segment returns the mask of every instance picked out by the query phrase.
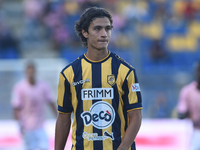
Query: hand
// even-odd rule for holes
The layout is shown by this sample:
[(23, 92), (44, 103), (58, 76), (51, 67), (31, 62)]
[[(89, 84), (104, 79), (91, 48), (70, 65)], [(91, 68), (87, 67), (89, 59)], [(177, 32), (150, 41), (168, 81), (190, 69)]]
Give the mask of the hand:
[(118, 149), (116, 150), (129, 150), (127, 149), (122, 147), (118, 147)]

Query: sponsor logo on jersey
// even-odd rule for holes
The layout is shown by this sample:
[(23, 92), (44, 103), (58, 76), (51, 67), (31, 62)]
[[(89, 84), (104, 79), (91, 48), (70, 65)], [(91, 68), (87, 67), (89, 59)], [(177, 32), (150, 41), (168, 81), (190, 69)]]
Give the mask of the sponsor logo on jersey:
[(139, 83), (136, 83), (132, 84), (132, 92), (140, 91), (140, 88)]
[(107, 78), (107, 83), (112, 86), (115, 84), (115, 76), (113, 75), (108, 75)]
[(100, 141), (110, 138), (112, 140), (114, 140), (113, 131), (110, 135), (107, 131), (107, 130), (102, 134), (104, 135), (100, 136), (96, 133), (90, 133), (84, 132), (82, 135), (82, 136), (84, 139), (88, 139), (88, 141)]
[(85, 79), (87, 80), (81, 80), (77, 82), (73, 82), (72, 85), (73, 86), (74, 86), (85, 83), (86, 82), (90, 82), (90, 79)]
[(112, 125), (115, 119), (115, 111), (113, 107), (107, 102), (103, 101), (99, 101), (99, 102), (94, 103), (91, 107), (89, 111), (86, 111), (81, 114), (81, 116), (83, 120), (85, 126), (88, 126), (92, 124), (95, 128), (99, 129), (103, 129), (107, 128)]
[(82, 100), (89, 100), (94, 99), (98, 100), (103, 99), (113, 99), (114, 94), (113, 89), (114, 88), (92, 88), (90, 89), (83, 89), (81, 90), (81, 94)]

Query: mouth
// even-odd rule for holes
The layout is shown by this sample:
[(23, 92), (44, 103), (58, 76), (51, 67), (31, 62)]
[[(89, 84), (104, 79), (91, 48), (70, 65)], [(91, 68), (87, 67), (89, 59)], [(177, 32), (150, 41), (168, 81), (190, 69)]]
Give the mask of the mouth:
[(98, 40), (98, 42), (108, 43), (108, 40)]

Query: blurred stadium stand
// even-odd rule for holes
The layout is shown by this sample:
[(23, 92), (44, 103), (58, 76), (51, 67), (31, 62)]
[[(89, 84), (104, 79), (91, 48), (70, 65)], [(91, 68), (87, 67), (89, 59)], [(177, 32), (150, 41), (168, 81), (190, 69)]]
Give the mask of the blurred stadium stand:
[[(110, 0), (94, 1), (86, 0), (74, 1), (54, 0), (50, 1), (46, 0), (0, 0), (0, 60), (18, 60), (26, 58), (47, 58), (56, 59), (61, 58), (70, 62), (86, 51), (86, 49), (82, 48), (79, 40), (74, 31), (74, 24), (84, 9), (89, 6), (99, 6), (104, 7), (112, 13), (114, 21), (114, 29), (112, 33), (112, 38), (110, 42), (109, 49), (119, 55), (136, 68), (142, 91), (144, 108), (143, 112), (145, 117), (156, 117), (150, 115), (149, 111), (156, 102), (157, 93), (163, 93), (166, 97), (166, 105), (169, 111), (167, 111), (165, 117), (171, 117), (177, 102), (179, 90), (185, 84), (189, 82), (193, 79), (193, 67), (195, 62), (200, 59), (200, 0), (175, 0), (171, 1), (165, 0), (127, 0), (123, 1), (119, 0)], [(10, 106), (8, 102), (10, 100), (9, 96), (13, 82), (10, 81), (21, 72), (9, 72), (4, 71), (4, 65), (1, 65), (0, 73), (1, 79), (0, 93), (1, 92), (0, 106), (10, 111)], [(2, 118), (11, 118), (11, 115), (7, 115)], [(3, 42), (12, 40), (14, 42)], [(6, 76), (7, 80), (2, 79)]]
[[(114, 24), (114, 29), (112, 32), (112, 36), (109, 47), (110, 50), (118, 54), (136, 69), (142, 92), (143, 102), (143, 115), (145, 119), (138, 140), (144, 139), (143, 134), (150, 133), (148, 136), (152, 136), (152, 132), (155, 132), (155, 128), (165, 126), (159, 124), (149, 132), (150, 126), (153, 128), (156, 122), (165, 124), (166, 129), (160, 129), (163, 131), (173, 130), (171, 133), (180, 137), (188, 137), (183, 140), (177, 139), (184, 146), (182, 141), (188, 141), (189, 134), (184, 132), (191, 128), (188, 125), (181, 129), (180, 125), (187, 125), (181, 121), (177, 123), (176, 128), (173, 119), (156, 121), (151, 118), (169, 118), (176, 117), (176, 106), (180, 89), (184, 85), (194, 79), (193, 73), (195, 62), (200, 60), (200, 0), (94, 0), (4, 0), (0, 0), (0, 121), (12, 119), (12, 113), (10, 104), (11, 92), (14, 83), (23, 77), (24, 60), (29, 59), (35, 59), (38, 67), (38, 76), (48, 81), (52, 86), (55, 98), (57, 97), (57, 90), (58, 76), (61, 68), (68, 64), (87, 50), (81, 46), (79, 38), (75, 35), (74, 28), (75, 22), (86, 7), (97, 6), (103, 7), (109, 10), (113, 16)], [(184, 136), (179, 136), (178, 129), (180, 129)], [(47, 109), (47, 117), (52, 118)], [(188, 147), (181, 148), (176, 147), (175, 149), (183, 149)], [(166, 146), (157, 149), (164, 149)], [(154, 146), (152, 149), (157, 150)], [(0, 143), (3, 143), (0, 139)]]

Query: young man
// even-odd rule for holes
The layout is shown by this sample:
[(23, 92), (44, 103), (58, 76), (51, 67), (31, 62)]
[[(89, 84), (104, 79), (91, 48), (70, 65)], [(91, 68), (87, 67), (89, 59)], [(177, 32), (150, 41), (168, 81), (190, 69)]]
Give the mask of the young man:
[(56, 116), (57, 112), (56, 107), (53, 101), (53, 97), (50, 88), (46, 83), (42, 81), (38, 81), (36, 78), (35, 72), (35, 68), (34, 64), (31, 62), (27, 64), (25, 72), (26, 74), (26, 78), (19, 82), (14, 86), (12, 99), (11, 102), (13, 108), (14, 116), (15, 119), (18, 120), (20, 126), (21, 132), (23, 136), (25, 145), (27, 150), (48, 150), (48, 140), (47, 136), (43, 127), (44, 121), (44, 109), (46, 104), (49, 104)]
[(198, 62), (196, 69), (196, 81), (191, 82), (190, 84), (186, 85), (181, 89), (178, 104), (177, 106), (178, 116), (181, 120), (182, 119), (189, 117), (191, 120), (193, 124), (194, 129), (192, 138), (190, 150), (199, 150), (200, 148), (200, 141), (199, 143), (200, 137), (200, 62)]
[(135, 138), (139, 130), (141, 123), (142, 115), (141, 111), (142, 107), (142, 103), (139, 85), (134, 68), (132, 67), (117, 55), (109, 51), (107, 48), (111, 35), (112, 23), (112, 16), (103, 8), (92, 7), (85, 10), (78, 21), (76, 23), (75, 27), (77, 34), (80, 38), (84, 47), (88, 49), (86, 53), (67, 66), (61, 71), (60, 76), (58, 90), (58, 107), (59, 115), (56, 123), (55, 146), (55, 150), (63, 150), (70, 130), (71, 120), (71, 114), (73, 111), (74, 115), (72, 129), (72, 150), (135, 150)]

